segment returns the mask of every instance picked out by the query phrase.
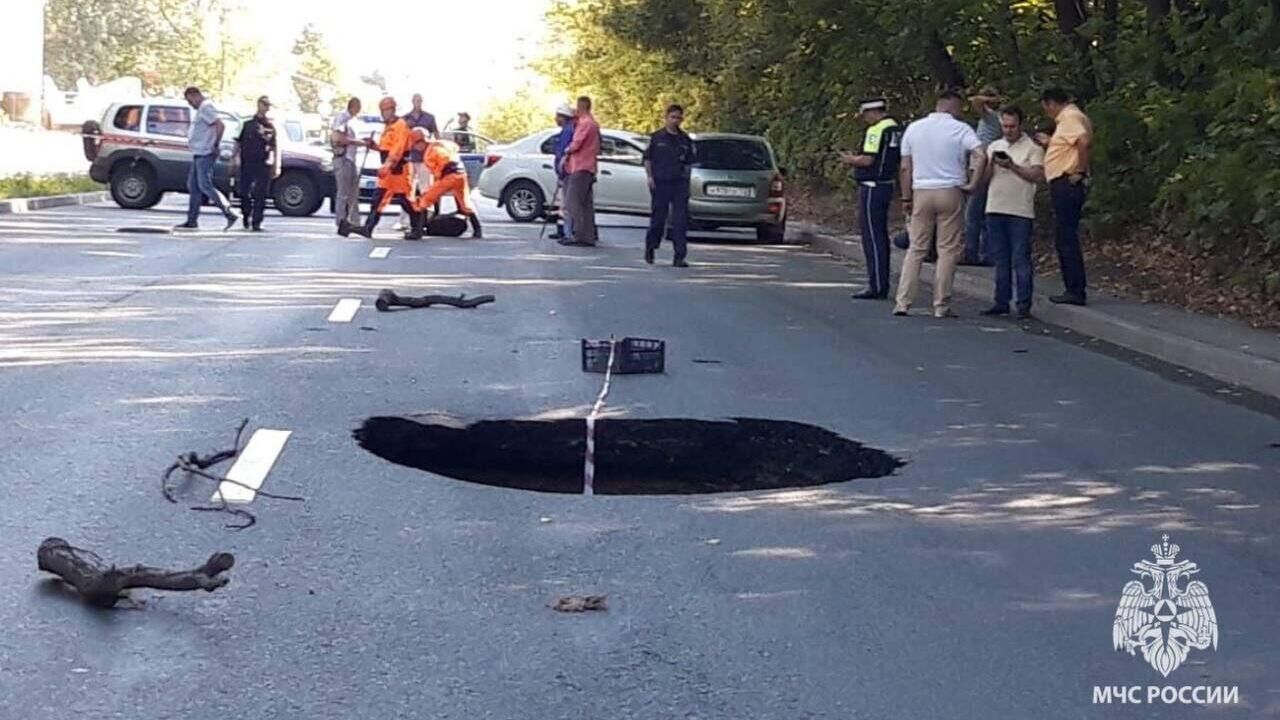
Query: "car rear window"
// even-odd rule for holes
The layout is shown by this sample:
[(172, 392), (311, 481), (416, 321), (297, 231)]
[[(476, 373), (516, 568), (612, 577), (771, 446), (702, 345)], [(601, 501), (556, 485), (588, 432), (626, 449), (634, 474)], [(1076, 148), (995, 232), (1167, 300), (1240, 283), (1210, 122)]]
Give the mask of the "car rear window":
[(735, 170), (764, 171), (773, 169), (773, 162), (768, 148), (763, 142), (747, 139), (716, 138), (695, 140), (695, 166), (706, 169), (717, 170)]
[(141, 124), (141, 106), (135, 105), (127, 105), (119, 108), (113, 120), (114, 127), (121, 130), (132, 132), (136, 132), (140, 130)]

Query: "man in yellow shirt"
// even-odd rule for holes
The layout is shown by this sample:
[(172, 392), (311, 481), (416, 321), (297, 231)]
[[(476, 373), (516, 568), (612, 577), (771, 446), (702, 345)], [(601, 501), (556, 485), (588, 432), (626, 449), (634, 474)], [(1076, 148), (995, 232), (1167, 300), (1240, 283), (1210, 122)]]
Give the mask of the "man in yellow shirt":
[(1059, 88), (1049, 88), (1042, 93), (1041, 104), (1045, 114), (1056, 123), (1052, 136), (1042, 132), (1036, 134), (1036, 142), (1046, 148), (1044, 163), (1045, 177), (1049, 184), (1055, 219), (1055, 243), (1066, 292), (1050, 297), (1051, 301), (1058, 304), (1085, 305), (1087, 301), (1086, 273), (1079, 235), (1079, 227), (1088, 189), (1093, 128), (1090, 120), (1071, 99), (1067, 92)]

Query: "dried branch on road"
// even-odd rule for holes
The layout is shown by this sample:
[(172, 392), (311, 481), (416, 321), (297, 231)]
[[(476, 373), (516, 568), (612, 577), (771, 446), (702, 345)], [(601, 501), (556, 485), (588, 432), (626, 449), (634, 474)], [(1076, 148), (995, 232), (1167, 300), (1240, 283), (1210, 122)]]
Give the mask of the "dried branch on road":
[(389, 289), (380, 290), (375, 303), (377, 310), (385, 312), (395, 307), (418, 308), (425, 308), (436, 304), (447, 305), (458, 308), (470, 309), (495, 301), (495, 297), (491, 295), (484, 295), (471, 298), (467, 298), (465, 294), (456, 296), (436, 295), (414, 296), (402, 296)]
[(228, 584), (229, 578), (224, 574), (234, 566), (234, 556), (224, 552), (215, 553), (202, 565), (187, 571), (171, 571), (142, 565), (120, 568), (106, 563), (94, 552), (72, 546), (62, 538), (50, 537), (42, 541), (37, 551), (38, 569), (58, 576), (66, 583), (74, 587), (86, 602), (99, 608), (111, 608), (121, 599), (127, 599), (127, 589), (142, 587), (173, 591), (214, 590)]
[[(193, 451), (179, 456), (162, 474), (161, 483), (162, 495), (171, 503), (178, 503), (169, 480), (175, 471), (180, 470), (189, 475), (203, 478), (215, 482), (215, 488), (224, 483), (254, 491), (255, 495), (272, 499), (301, 502), (306, 501), (303, 497), (274, 494), (216, 474), (208, 472), (208, 468), (238, 456), (241, 450), (240, 441), (244, 430), (248, 423), (247, 417), (238, 425), (232, 447), (204, 457)], [(256, 516), (244, 508), (232, 507), (219, 492), (214, 494), (217, 504), (208, 506), (192, 506), (190, 510), (204, 512), (222, 512), (243, 518), (244, 522), (240, 524), (227, 524), (226, 528), (239, 530), (246, 529), (256, 524)]]
[(571, 595), (559, 597), (551, 607), (554, 611), (568, 613), (577, 613), (589, 611), (607, 611), (607, 595), (589, 595), (581, 596)]

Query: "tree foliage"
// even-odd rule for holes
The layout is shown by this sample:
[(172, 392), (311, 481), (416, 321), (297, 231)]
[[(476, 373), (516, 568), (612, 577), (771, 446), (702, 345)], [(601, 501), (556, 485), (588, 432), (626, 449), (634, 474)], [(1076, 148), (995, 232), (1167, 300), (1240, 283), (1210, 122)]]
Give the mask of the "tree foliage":
[[(1151, 224), (1234, 265), (1241, 283), (1259, 283), (1262, 270), (1280, 263), (1280, 0), (759, 0), (557, 0), (548, 17), (561, 42), (537, 67), (562, 88), (595, 94), (602, 118), (634, 130), (652, 127), (667, 100), (684, 101), (694, 127), (768, 134), (796, 178), (825, 186), (847, 183), (846, 170), (833, 161), (832, 150), (855, 144), (861, 129), (855, 112), (863, 96), (885, 94), (902, 120), (925, 112), (939, 88), (994, 84), (1025, 109), (1037, 109), (1037, 94), (1047, 85), (1061, 85), (1076, 93), (1096, 124), (1095, 182), (1089, 210), (1095, 230), (1117, 232), (1136, 223)], [(1048, 124), (1032, 112), (1031, 124)]]
[(240, 0), (48, 0), (45, 11), (45, 71), (62, 87), (71, 87), (81, 77), (97, 84), (123, 76), (140, 76), (146, 91), (155, 94), (173, 93), (188, 85), (196, 85), (219, 94), (234, 93), (241, 75), (255, 60), (257, 48), (239, 39), (233, 21), (242, 7)]
[(550, 127), (554, 121), (552, 104), (548, 99), (538, 97), (527, 89), (521, 89), (510, 96), (492, 103), (485, 107), (476, 120), (476, 131), (501, 143), (513, 141), (531, 133)]
[(338, 69), (323, 35), (313, 25), (309, 24), (303, 28), (295, 42), (292, 51), (297, 63), (293, 80), (293, 86), (299, 100), (300, 108), (305, 112), (313, 113), (321, 111), (322, 98), (328, 98), (333, 107), (324, 109), (338, 112), (345, 101), (329, 90), (338, 79)]

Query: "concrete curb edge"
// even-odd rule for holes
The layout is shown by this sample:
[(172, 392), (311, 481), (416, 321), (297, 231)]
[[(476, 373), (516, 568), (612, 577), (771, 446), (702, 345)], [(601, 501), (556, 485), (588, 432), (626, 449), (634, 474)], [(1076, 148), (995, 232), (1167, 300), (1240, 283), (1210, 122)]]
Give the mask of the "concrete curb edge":
[(104, 190), (84, 193), (50, 196), (0, 200), (0, 215), (13, 214), (22, 214), (32, 211), (65, 206), (82, 205), (103, 202), (109, 199), (109, 193)]
[[(1221, 347), (1153, 328), (1134, 324), (1094, 308), (1057, 305), (1048, 302), (1046, 295), (1035, 293), (1035, 314), (1043, 321), (1185, 368), (1203, 373), (1218, 380), (1250, 389), (1269, 396), (1280, 398), (1280, 362)], [(854, 239), (830, 234), (814, 226), (801, 223), (799, 239), (808, 242), (810, 249), (862, 264), (862, 245)], [(965, 268), (959, 268), (954, 284), (955, 292), (980, 299), (990, 299), (994, 292), (994, 280)], [(902, 253), (892, 253), (891, 263), (894, 275), (901, 270)], [(931, 284), (933, 280), (933, 265), (925, 264), (920, 279)]]

